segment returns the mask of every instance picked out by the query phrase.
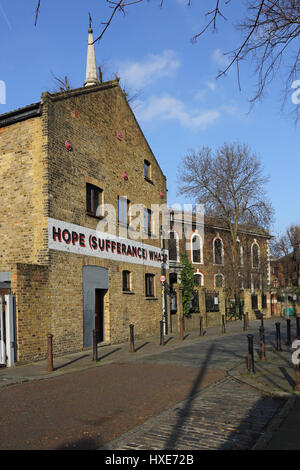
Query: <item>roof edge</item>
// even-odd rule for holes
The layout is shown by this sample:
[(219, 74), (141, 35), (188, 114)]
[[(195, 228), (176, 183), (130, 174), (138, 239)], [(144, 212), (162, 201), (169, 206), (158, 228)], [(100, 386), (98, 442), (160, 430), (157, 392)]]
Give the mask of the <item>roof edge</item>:
[(42, 109), (41, 102), (37, 102), (22, 108), (17, 109), (0, 115), (0, 128), (3, 127), (34, 117), (39, 116), (42, 114)]

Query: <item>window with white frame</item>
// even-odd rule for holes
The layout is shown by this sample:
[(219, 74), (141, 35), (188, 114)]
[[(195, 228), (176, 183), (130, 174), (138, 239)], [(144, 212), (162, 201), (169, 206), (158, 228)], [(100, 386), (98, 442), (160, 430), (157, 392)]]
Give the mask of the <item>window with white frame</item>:
[(251, 249), (252, 265), (253, 268), (258, 268), (260, 264), (260, 248), (258, 244), (255, 239), (252, 245)]
[(198, 286), (204, 286), (204, 275), (202, 273), (198, 272), (196, 272), (195, 274), (194, 272), (194, 277), (195, 285)]

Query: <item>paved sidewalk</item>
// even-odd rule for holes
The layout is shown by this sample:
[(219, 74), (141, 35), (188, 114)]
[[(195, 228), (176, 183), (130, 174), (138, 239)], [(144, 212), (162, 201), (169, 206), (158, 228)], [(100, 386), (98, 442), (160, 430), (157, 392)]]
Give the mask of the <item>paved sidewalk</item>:
[[(95, 367), (100, 367), (104, 364), (134, 362), (149, 356), (159, 355), (164, 351), (169, 351), (177, 349), (199, 341), (205, 343), (216, 338), (222, 337), (221, 326), (208, 328), (205, 332), (204, 336), (200, 337), (197, 331), (189, 332), (185, 332), (183, 341), (180, 340), (178, 334), (171, 334), (165, 337), (165, 344), (160, 346), (159, 331), (156, 337), (150, 337), (143, 340), (136, 340), (135, 345), (136, 353), (129, 353), (129, 343), (122, 343), (114, 345), (98, 345), (98, 362), (92, 361), (93, 351), (89, 349), (74, 353), (66, 354), (62, 356), (54, 357), (54, 372), (47, 372), (47, 360), (42, 360), (23, 365), (16, 365), (10, 368), (0, 367), (0, 387), (32, 380), (45, 379)], [(237, 334), (246, 335), (243, 331), (243, 323), (239, 321), (227, 323), (226, 337)], [(258, 321), (252, 321), (248, 333), (257, 330)]]
[[(180, 341), (177, 335), (169, 335), (164, 346), (159, 346), (159, 336), (135, 342), (136, 353), (129, 353), (129, 343), (99, 347), (99, 362), (92, 361), (92, 351), (88, 350), (54, 358), (54, 372), (46, 372), (46, 360), (26, 365), (0, 369), (0, 393), (5, 412), (2, 417), (3, 429), (7, 430), (2, 448), (22, 448), (22, 442), (27, 438), (25, 448), (141, 448), (161, 449), (170, 446), (177, 449), (209, 448), (213, 449), (236, 448), (298, 448), (297, 440), (287, 433), (287, 426), (293, 425), (293, 430), (300, 429), (300, 408), (298, 396), (294, 391), (295, 379), (295, 368), (291, 360), (291, 349), (285, 345), (285, 319), (273, 318), (265, 321), (266, 361), (261, 361), (259, 355), (259, 320), (251, 321), (248, 331), (243, 331), (243, 323), (239, 321), (226, 324), (226, 334), (221, 334), (221, 327), (209, 328), (201, 338), (198, 332), (186, 332), (184, 341)], [(246, 366), (248, 334), (254, 334), (255, 374), (249, 374)], [(282, 351), (276, 351), (275, 321), (281, 321)], [(295, 336), (295, 320), (292, 324), (292, 340)], [(19, 435), (15, 435), (14, 429), (19, 429)]]

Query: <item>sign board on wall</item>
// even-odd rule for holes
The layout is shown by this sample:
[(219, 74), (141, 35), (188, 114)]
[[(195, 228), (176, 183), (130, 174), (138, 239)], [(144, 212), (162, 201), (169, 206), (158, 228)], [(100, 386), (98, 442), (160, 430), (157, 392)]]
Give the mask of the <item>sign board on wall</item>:
[(48, 220), (48, 245), (50, 249), (82, 255), (103, 258), (120, 262), (132, 263), (154, 267), (161, 268), (163, 262), (165, 270), (169, 268), (168, 263), (168, 250), (162, 250), (154, 246), (125, 238), (118, 237), (105, 232), (99, 232), (95, 230), (50, 218)]

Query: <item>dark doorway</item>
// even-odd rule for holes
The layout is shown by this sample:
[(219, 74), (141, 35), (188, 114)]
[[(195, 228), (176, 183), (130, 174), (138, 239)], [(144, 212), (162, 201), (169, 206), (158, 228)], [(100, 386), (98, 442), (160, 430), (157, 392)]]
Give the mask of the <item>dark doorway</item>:
[(108, 292), (104, 289), (95, 289), (95, 326), (97, 342), (101, 342), (104, 341), (104, 298), (106, 292)]

